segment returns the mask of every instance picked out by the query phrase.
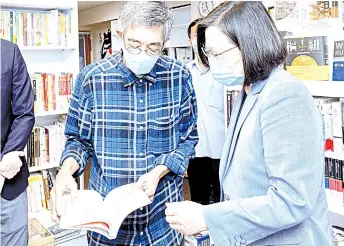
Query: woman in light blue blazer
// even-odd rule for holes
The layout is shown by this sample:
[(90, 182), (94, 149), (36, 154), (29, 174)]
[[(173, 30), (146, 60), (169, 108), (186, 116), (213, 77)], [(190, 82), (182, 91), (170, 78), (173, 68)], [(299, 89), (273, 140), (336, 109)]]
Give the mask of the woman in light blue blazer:
[(225, 2), (212, 11), (198, 28), (198, 44), (203, 63), (209, 66), (215, 79), (228, 86), (243, 85), (243, 89), (240, 94), (232, 114), (220, 165), (220, 177), (222, 192), (222, 198), (220, 203), (204, 206), (190, 202), (185, 202), (169, 204), (166, 211), (167, 219), (171, 226), (187, 235), (193, 235), (202, 231), (209, 230), (216, 246), (241, 245), (270, 245), (333, 246), (332, 231), (324, 185), (324, 138), (322, 118), (311, 95), (304, 85), (282, 68), (287, 54), (285, 45), (274, 24), (261, 2)]

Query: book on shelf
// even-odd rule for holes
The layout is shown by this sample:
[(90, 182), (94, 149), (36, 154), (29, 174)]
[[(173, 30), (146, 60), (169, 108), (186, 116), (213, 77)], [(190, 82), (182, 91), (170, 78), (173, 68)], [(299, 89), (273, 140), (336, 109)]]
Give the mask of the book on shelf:
[(332, 80), (335, 81), (344, 81), (344, 40), (336, 40), (338, 41), (334, 41), (334, 46), (333, 63), (333, 67)]
[(41, 126), (35, 126), (31, 134), (28, 142), (24, 150), (27, 160), (29, 167), (41, 167), (54, 165), (59, 163), (59, 159), (61, 156), (66, 142), (66, 138), (64, 134), (65, 125), (61, 122), (57, 122), (53, 125)]
[(61, 72), (57, 77), (55, 74), (45, 73), (38, 73), (30, 74), (31, 81), (33, 89), (34, 99), (34, 113), (49, 112), (57, 110), (67, 110), (68, 108), (71, 95), (71, 90), (73, 82), (73, 75), (70, 73)]
[[(335, 143), (334, 138), (341, 138), (340, 134), (338, 132), (338, 125), (342, 124), (341, 123), (340, 120), (341, 116), (337, 114), (340, 114), (338, 107), (339, 99), (337, 98), (323, 98), (315, 97), (315, 101), (317, 106), (322, 114), (324, 120), (325, 128), (325, 151), (329, 150), (333, 152), (335, 148), (334, 143)], [(339, 146), (337, 147), (336, 145), (336, 149), (340, 147)]]
[(29, 218), (28, 227), (29, 239), (28, 246), (43, 246), (41, 245), (48, 246), (54, 246), (54, 238), (52, 234), (48, 231), (48, 229), (43, 226), (37, 219), (34, 218), (30, 219)]
[(285, 40), (288, 52), (286, 60), (286, 64), (287, 70), (297, 78), (301, 80), (321, 80), (328, 81), (329, 79), (328, 53), (327, 48), (327, 36), (314, 36), (312, 37), (303, 37), (295, 38), (285, 37), (284, 41)]
[(50, 174), (50, 170), (42, 170), (41, 172), (37, 172), (30, 175), (29, 180), (29, 185), (27, 190), (28, 194), (28, 211), (32, 213), (39, 212), (43, 210), (44, 209), (51, 209), (50, 191), (51, 189), (49, 185), (49, 183), (53, 183), (53, 180), (48, 180), (49, 178), (51, 179), (51, 173), (48, 177), (48, 171)]
[(133, 188), (131, 183), (112, 190), (103, 200), (100, 194), (93, 190), (86, 190), (78, 191), (77, 197), (72, 200), (70, 195), (65, 195), (64, 209), (60, 219), (60, 229), (83, 229), (97, 232), (105, 236), (110, 239), (116, 238), (119, 229), (124, 219), (132, 212), (151, 203), (151, 201), (143, 191)]
[(225, 109), (226, 117), (226, 127), (228, 127), (230, 122), (230, 119), (232, 111), (237, 99), (240, 92), (241, 91), (231, 90), (226, 89), (225, 95), (226, 97), (226, 105)]
[(341, 23), (342, 19), (339, 15), (339, 1), (274, 1), (274, 4), (268, 8), (268, 12), (276, 24), (279, 29), (288, 30), (298, 29), (303, 30), (309, 28), (332, 28)]
[(57, 245), (62, 244), (71, 240), (77, 237), (82, 235), (81, 230), (79, 229), (74, 230), (64, 229), (60, 229), (59, 225), (57, 224), (56, 224), (48, 228), (48, 229), (50, 232), (54, 237), (54, 244)]
[(2, 9), (0, 12), (0, 38), (8, 40), (21, 46), (66, 46), (71, 45), (72, 22), (71, 15), (68, 11), (55, 10), (45, 11), (30, 10), (24, 11), (17, 9)]
[(329, 158), (325, 158), (325, 188), (336, 192), (343, 193), (344, 183), (343, 184), (344, 174), (343, 172), (344, 168), (344, 161), (342, 160), (335, 159)]

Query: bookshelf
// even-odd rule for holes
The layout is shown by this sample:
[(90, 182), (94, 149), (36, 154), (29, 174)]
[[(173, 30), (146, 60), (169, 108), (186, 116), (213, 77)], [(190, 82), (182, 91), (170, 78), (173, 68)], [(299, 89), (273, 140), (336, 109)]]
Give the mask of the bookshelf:
[(42, 117), (51, 116), (61, 115), (69, 113), (66, 111), (68, 110), (53, 110), (55, 111), (51, 111), (41, 112), (35, 113), (36, 120)]
[[(290, 31), (292, 34), (292, 38), (300, 37), (327, 36), (327, 50), (327, 59), (328, 65), (329, 81), (311, 80), (301, 80), (310, 92), (313, 97), (319, 97), (337, 99), (344, 98), (344, 81), (333, 81), (333, 62), (337, 60), (334, 59), (334, 42), (340, 40), (344, 40), (343, 26), (344, 20), (343, 16), (344, 10), (344, 2), (338, 0), (338, 9), (339, 13), (338, 17), (328, 20), (312, 20), (307, 16), (307, 12), (297, 15), (296, 13), (297, 18), (302, 18), (302, 24), (293, 21), (287, 18), (276, 21), (276, 26), (279, 31)], [(327, 117), (325, 117), (325, 129), (327, 137), (329, 132), (332, 131), (331, 135), (334, 142), (334, 151), (329, 150), (325, 152), (325, 157), (336, 160), (344, 161), (344, 146), (342, 142), (344, 136), (334, 135), (335, 123), (338, 127), (338, 118), (340, 120), (337, 115), (335, 116), (333, 104), (330, 107), (331, 109), (329, 114), (331, 119), (329, 122)], [(344, 227), (344, 192), (327, 189), (326, 192), (331, 219), (333, 224)], [(234, 97), (236, 91), (240, 91), (243, 86), (236, 86), (232, 87), (225, 87), (224, 96), (226, 106), (228, 99)], [(263, 1), (263, 2), (268, 10), (273, 8), (276, 3), (275, 1)], [(225, 126), (227, 129), (227, 115), (230, 114), (230, 107), (225, 107), (225, 111), (226, 117)], [(300, 5), (305, 3), (299, 0), (296, 4)], [(275, 8), (270, 14), (275, 15)], [(327, 128), (330, 123), (331, 129)], [(344, 128), (344, 121), (342, 124)], [(344, 120), (344, 116), (341, 117)]]
[[(10, 40), (15, 38), (8, 38), (8, 30), (6, 35), (5, 28), (10, 29), (10, 37), (14, 37), (14, 32), (18, 38), (17, 44), (20, 49), (27, 66), (30, 76), (37, 73), (51, 74), (54, 78), (51, 83), (55, 84), (49, 89), (53, 94), (45, 94), (48, 96), (55, 94), (56, 97), (61, 96), (60, 88), (60, 76), (64, 73), (68, 73), (75, 79), (79, 71), (78, 25), (78, 8), (76, 0), (37, 0), (33, 1), (21, 0), (0, 0), (1, 20), (1, 37)], [(61, 115), (67, 114), (68, 110), (68, 100), (66, 96), (65, 105), (57, 105), (58, 99), (56, 99), (54, 107), (44, 108), (35, 112), (36, 123), (36, 127), (41, 126), (53, 125), (58, 122)], [(41, 171), (52, 170), (51, 175), (55, 175), (55, 171), (59, 166), (59, 160), (56, 156), (54, 160), (42, 161), (36, 166), (28, 167), (32, 177)], [(36, 212), (30, 212), (28, 216), (37, 218), (41, 221), (47, 221), (50, 217), (50, 212), (44, 208)], [(66, 80), (64, 90), (72, 91), (72, 80)], [(79, 180), (80, 189), (84, 189), (84, 179), (82, 175)], [(37, 194), (37, 182), (34, 183), (35, 188), (29, 187), (36, 196)], [(27, 22), (31, 16), (32, 31), (23, 27), (31, 27)], [(54, 146), (50, 148), (55, 152), (57, 148)], [(11, 25), (12, 19), (15, 24)], [(40, 199), (35, 196), (33, 199)], [(8, 16), (12, 17), (8, 21)], [(44, 188), (48, 187), (44, 183)], [(44, 190), (43, 195), (47, 195)]]
[(59, 163), (47, 163), (41, 166), (29, 167), (29, 172), (31, 173), (40, 171), (50, 169), (59, 167)]

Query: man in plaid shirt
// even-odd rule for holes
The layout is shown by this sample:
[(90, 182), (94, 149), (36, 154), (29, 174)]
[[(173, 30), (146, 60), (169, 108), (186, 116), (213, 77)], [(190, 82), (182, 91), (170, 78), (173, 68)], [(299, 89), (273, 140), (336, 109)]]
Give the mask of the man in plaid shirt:
[(97, 191), (104, 197), (115, 188), (130, 183), (136, 183), (136, 187), (144, 190), (153, 201), (151, 205), (142, 208), (129, 215), (124, 221), (115, 240), (110, 240), (95, 232), (88, 232), (89, 245), (116, 245), (171, 246), (182, 245), (182, 235), (170, 228), (165, 218), (165, 203), (183, 201), (183, 175), (188, 165), (189, 160), (194, 154), (198, 139), (196, 127), (197, 114), (195, 94), (190, 73), (186, 67), (178, 61), (162, 56), (162, 49), (169, 37), (173, 19), (166, 3), (156, 1), (140, 2), (129, 2), (122, 8), (120, 17), (121, 29), (117, 32), (122, 41), (122, 52), (88, 66), (81, 71), (76, 82), (70, 106), (66, 127), (67, 144), (61, 160), (62, 166), (52, 193), (53, 207), (52, 216), (56, 221), (61, 213), (60, 204), (62, 193), (67, 190), (76, 192), (76, 184), (73, 178), (83, 173), (89, 159), (91, 157), (91, 170), (89, 188)]

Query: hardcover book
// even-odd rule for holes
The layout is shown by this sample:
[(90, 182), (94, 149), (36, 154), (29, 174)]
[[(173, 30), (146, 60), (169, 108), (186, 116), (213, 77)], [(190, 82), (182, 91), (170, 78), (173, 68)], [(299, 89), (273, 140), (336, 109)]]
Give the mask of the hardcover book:
[(288, 53), (286, 61), (287, 70), (297, 78), (301, 80), (321, 80), (325, 81), (329, 80), (328, 54), (327, 49), (327, 36), (315, 36), (313, 37), (285, 38)]

